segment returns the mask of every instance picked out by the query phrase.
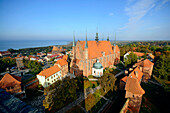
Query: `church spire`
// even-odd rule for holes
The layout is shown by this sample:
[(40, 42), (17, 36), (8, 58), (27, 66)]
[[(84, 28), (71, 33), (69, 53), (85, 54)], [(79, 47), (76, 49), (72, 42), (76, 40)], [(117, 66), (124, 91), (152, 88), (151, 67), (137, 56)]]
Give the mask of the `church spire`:
[(87, 28), (86, 30), (86, 37), (85, 48), (88, 48), (87, 39)]
[(75, 47), (75, 30), (73, 33), (73, 47)]
[(108, 33), (107, 41), (109, 41), (109, 35)]
[(96, 38), (95, 40), (98, 42), (99, 38), (98, 40), (98, 28), (97, 26)]
[(114, 47), (116, 44), (116, 31), (115, 34), (115, 40)]
[(107, 38), (107, 41), (109, 41), (109, 35)]

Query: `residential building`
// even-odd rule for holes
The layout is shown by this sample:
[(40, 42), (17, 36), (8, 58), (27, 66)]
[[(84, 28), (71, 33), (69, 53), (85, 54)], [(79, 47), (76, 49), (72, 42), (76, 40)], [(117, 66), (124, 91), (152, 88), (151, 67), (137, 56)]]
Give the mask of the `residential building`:
[(0, 51), (0, 56), (6, 56), (11, 55), (11, 52), (7, 51)]
[(24, 68), (23, 57), (17, 57), (15, 58), (16, 60), (17, 67), (20, 71), (20, 69)]
[(25, 88), (22, 88), (21, 83), (21, 77), (16, 76), (8, 73), (6, 73), (2, 79), (0, 81), (0, 88), (7, 90), (5, 91), (8, 92), (19, 97), (19, 98), (23, 98), (25, 95), (25, 91), (21, 90)]
[(152, 63), (155, 57), (154, 55), (150, 54), (148, 54), (147, 56), (147, 60), (148, 58)]
[(39, 110), (35, 108), (24, 102), (17, 98), (13, 95), (12, 95), (4, 90), (0, 88), (0, 112), (3, 113), (40, 113), (40, 111), (37, 111)]
[(144, 60), (138, 60), (138, 62), (133, 65), (136, 66), (141, 67), (141, 71), (143, 72), (144, 76), (143, 81), (146, 82), (149, 80), (147, 79), (151, 79), (152, 72), (154, 64), (154, 62), (153, 64), (150, 60), (146, 59)]
[[(152, 53), (146, 53), (147, 58), (148, 59), (149, 59), (152, 63), (154, 59), (154, 55), (152, 55)], [(146, 54), (145, 53), (139, 52), (133, 52), (133, 53), (137, 55), (137, 57), (142, 57)], [(124, 60), (128, 58), (127, 57), (131, 52), (130, 50), (129, 52), (127, 52), (124, 56)]]
[(56, 54), (63, 52), (65, 50), (61, 47), (59, 47), (53, 46), (52, 53), (53, 55)]
[(141, 68), (136, 66), (136, 68), (135, 66), (133, 70), (133, 68), (129, 68), (129, 70), (127, 71), (125, 71), (125, 75), (127, 75), (120, 80), (119, 88), (120, 90), (124, 90), (127, 80), (127, 79), (130, 75), (132, 78), (138, 79), (137, 80), (139, 83), (140, 84), (143, 78), (143, 73), (141, 69)]
[(128, 105), (128, 110), (133, 113), (139, 113), (142, 100), (143, 93), (144, 95), (145, 93), (145, 92), (140, 85), (140, 84), (137, 79), (132, 77), (133, 76), (129, 76), (128, 78), (127, 76), (127, 81), (125, 87), (126, 92), (125, 97), (126, 98), (130, 99), (129, 100)]
[(120, 52), (118, 46), (116, 45), (113, 47), (110, 42), (109, 40), (105, 41), (99, 41), (98, 37), (98, 33), (96, 33), (96, 37), (95, 41), (87, 41), (87, 35), (86, 37), (86, 41), (77, 41), (77, 43), (75, 43), (75, 36), (73, 42), (73, 47), (72, 49), (73, 53), (73, 57), (71, 63), (71, 67), (70, 72), (76, 76), (83, 75), (87, 77), (92, 74), (92, 72), (93, 64), (96, 63), (96, 60), (99, 59), (99, 62), (102, 64), (103, 68), (109, 67), (113, 67), (116, 57), (119, 61), (120, 59)]
[(65, 77), (68, 72), (68, 66), (67, 57), (69, 56), (65, 55), (64, 55), (62, 59), (57, 60), (55, 64), (53, 65), (57, 65), (61, 70), (61, 76), (64, 77)]
[(45, 88), (56, 82), (57, 80), (61, 80), (62, 78), (61, 70), (58, 65), (54, 65), (56, 66), (53, 66), (49, 68), (45, 69), (38, 74), (37, 77), (39, 81), (39, 85), (40, 84)]
[[(136, 57), (140, 57), (144, 56), (145, 53), (137, 52), (132, 52), (138, 56)], [(124, 56), (124, 59), (127, 59), (127, 56), (130, 55), (131, 51), (127, 52)]]

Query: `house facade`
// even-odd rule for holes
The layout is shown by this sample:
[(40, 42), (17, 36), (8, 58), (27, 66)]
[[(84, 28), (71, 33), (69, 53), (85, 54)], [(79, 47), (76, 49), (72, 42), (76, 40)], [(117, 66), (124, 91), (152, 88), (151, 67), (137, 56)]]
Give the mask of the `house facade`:
[(55, 64), (53, 65), (57, 65), (61, 70), (61, 76), (64, 77), (66, 76), (68, 72), (68, 68), (67, 55), (64, 55), (62, 59), (57, 60)]
[(1, 88), (14, 95), (15, 95), (20, 98), (24, 98), (25, 96), (25, 92), (23, 87), (22, 89), (21, 82), (21, 77), (16, 76), (8, 73), (6, 73), (0, 81), (0, 88)]
[(141, 68), (136, 66), (132, 67), (134, 68), (129, 68), (129, 70), (127, 71), (125, 71), (125, 75), (127, 75), (120, 80), (119, 88), (120, 90), (124, 90), (127, 80), (128, 77), (130, 76), (132, 78), (138, 79), (137, 80), (139, 83), (140, 84), (143, 78), (143, 74), (144, 75)]
[(146, 59), (145, 60), (141, 60), (134, 64), (134, 66), (136, 66), (140, 67), (142, 72), (143, 72), (144, 76), (143, 81), (146, 82), (149, 80), (147, 79), (151, 79), (152, 72), (154, 64), (154, 62), (153, 64), (150, 60)]
[(73, 57), (71, 63), (71, 67), (70, 71), (71, 73), (77, 75), (75, 76), (81, 75), (79, 74), (86, 76), (87, 78), (89, 74), (90, 76), (92, 73), (93, 64), (96, 63), (97, 59), (98, 59), (101, 64), (102, 64), (103, 68), (109, 67), (113, 67), (116, 57), (119, 61), (120, 59), (120, 51), (117, 45), (113, 46), (112, 46), (110, 41), (109, 40), (105, 41), (99, 41), (98, 37), (98, 33), (96, 33), (96, 37), (95, 41), (87, 41), (87, 35), (86, 37), (86, 41), (77, 41), (76, 45), (75, 42), (75, 38), (74, 36), (72, 52), (73, 52)]
[(54, 66), (53, 66), (47, 69), (45, 69), (38, 74), (37, 77), (39, 81), (39, 85), (40, 84), (45, 88), (51, 85), (57, 81), (57, 80), (61, 80), (62, 78), (61, 69), (56, 65)]

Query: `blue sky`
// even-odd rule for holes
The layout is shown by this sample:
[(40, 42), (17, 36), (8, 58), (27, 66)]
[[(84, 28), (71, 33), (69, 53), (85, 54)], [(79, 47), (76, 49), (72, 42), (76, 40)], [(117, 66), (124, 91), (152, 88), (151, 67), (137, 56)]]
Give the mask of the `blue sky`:
[(88, 40), (94, 40), (96, 31), (100, 32), (99, 33), (99, 39), (105, 38), (109, 35), (111, 40), (114, 40), (114, 36), (116, 31), (117, 40), (170, 40), (170, 0), (107, 0), (0, 0), (0, 40), (72, 40), (73, 34), (74, 29), (75, 31), (76, 39), (83, 40), (85, 39), (86, 29), (87, 29)]

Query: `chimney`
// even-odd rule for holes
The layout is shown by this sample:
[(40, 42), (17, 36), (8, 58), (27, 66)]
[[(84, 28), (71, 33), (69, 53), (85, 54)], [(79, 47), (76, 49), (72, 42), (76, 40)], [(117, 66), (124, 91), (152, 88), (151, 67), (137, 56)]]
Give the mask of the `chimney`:
[(134, 68), (137, 66), (133, 65), (133, 69)]
[(139, 67), (140, 71), (142, 71), (142, 67)]
[(128, 71), (126, 69), (125, 71), (125, 75), (128, 75)]
[(142, 61), (138, 59), (137, 62), (138, 62)]
[(132, 71), (134, 69), (130, 68), (129, 67), (129, 71)]
[(138, 79), (138, 71), (135, 71), (135, 74)]

